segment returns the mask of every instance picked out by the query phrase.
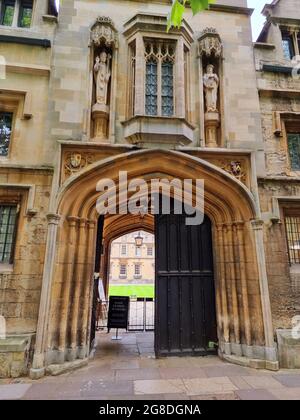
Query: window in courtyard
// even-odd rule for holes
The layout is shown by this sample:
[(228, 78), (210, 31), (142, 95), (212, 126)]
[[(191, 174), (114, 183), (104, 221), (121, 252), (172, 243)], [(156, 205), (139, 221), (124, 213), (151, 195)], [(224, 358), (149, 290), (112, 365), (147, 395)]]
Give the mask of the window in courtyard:
[(0, 4), (1, 9), (0, 13), (0, 19), (1, 25), (8, 26), (18, 26), (24, 28), (28, 28), (31, 26), (33, 11), (33, 0), (2, 0)]
[(137, 257), (141, 257), (141, 247), (136, 247), (135, 250), (135, 256)]
[(126, 264), (121, 264), (120, 267), (120, 278), (126, 278), (127, 276), (127, 268)]
[(11, 137), (12, 129), (13, 113), (5, 112), (0, 112), (0, 156), (4, 157), (8, 156), (9, 148)]
[(285, 223), (286, 231), (288, 246), (289, 258), (290, 264), (300, 264), (300, 211), (299, 215), (289, 215), (285, 217)]
[(135, 264), (135, 269), (134, 273), (135, 277), (140, 277), (141, 275), (141, 265), (139, 264)]
[(4, 263), (11, 264), (13, 261), (13, 256), (15, 237), (16, 226), (17, 214), (17, 206), (5, 205), (0, 205), (0, 263)]
[(127, 248), (126, 244), (122, 244), (121, 247), (121, 254), (122, 256), (126, 256), (127, 254)]
[(148, 247), (147, 250), (147, 256), (153, 256), (153, 248), (152, 247)]
[(145, 109), (146, 115), (153, 116), (164, 116), (171, 117), (174, 113), (174, 73), (175, 51), (175, 44), (166, 42), (158, 43), (154, 41), (147, 41), (145, 45), (146, 73), (145, 100)]
[(295, 55), (295, 51), (293, 39), (293, 36), (288, 33), (284, 32), (282, 32), (282, 44), (283, 48), (284, 56), (286, 60), (291, 60)]
[(288, 135), (288, 145), (290, 161), (290, 165), (292, 170), (299, 171), (300, 169), (300, 133), (291, 133), (289, 134)]

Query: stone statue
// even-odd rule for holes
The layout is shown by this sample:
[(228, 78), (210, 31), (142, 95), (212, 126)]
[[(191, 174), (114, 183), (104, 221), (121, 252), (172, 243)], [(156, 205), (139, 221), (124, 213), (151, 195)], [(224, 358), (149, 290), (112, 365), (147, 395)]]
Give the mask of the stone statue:
[(94, 67), (94, 74), (96, 86), (96, 100), (97, 104), (107, 105), (108, 97), (108, 86), (111, 75), (110, 66), (111, 55), (106, 53), (105, 51), (102, 51), (99, 56), (96, 57), (96, 61)]
[(217, 106), (218, 98), (219, 79), (218, 75), (214, 73), (214, 66), (211, 64), (209, 64), (206, 69), (206, 73), (203, 78), (204, 87), (206, 99), (206, 112), (218, 112)]

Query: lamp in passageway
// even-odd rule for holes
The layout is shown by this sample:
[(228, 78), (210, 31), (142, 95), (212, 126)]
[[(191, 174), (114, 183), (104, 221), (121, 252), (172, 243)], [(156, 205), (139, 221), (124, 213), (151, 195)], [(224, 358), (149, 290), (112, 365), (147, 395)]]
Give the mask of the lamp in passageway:
[(142, 238), (140, 231), (136, 237), (135, 236), (135, 241), (136, 247), (142, 247), (143, 243), (143, 236)]

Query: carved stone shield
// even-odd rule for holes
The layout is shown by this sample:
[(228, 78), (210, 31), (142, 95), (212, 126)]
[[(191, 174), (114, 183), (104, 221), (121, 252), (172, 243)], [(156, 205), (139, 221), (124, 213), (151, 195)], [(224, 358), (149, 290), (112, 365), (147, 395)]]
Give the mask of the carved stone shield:
[(72, 153), (72, 154), (70, 158), (70, 162), (72, 167), (75, 168), (79, 168), (82, 160), (82, 158), (81, 154), (77, 153)]

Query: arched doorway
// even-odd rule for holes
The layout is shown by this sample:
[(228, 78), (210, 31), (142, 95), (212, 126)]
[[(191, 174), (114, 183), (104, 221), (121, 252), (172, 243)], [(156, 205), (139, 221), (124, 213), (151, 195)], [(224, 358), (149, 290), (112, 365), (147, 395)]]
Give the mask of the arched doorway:
[[(73, 176), (61, 187), (56, 201), (53, 205), (53, 214), (49, 216), (49, 228), (46, 260), (33, 368), (42, 371), (46, 365), (65, 362), (87, 357), (89, 353), (90, 320), (95, 253), (97, 212), (96, 203), (98, 195), (96, 186), (99, 179), (108, 178), (118, 183), (119, 172), (127, 170), (128, 180), (138, 177), (142, 178), (148, 183), (154, 178), (203, 179), (205, 183), (205, 212), (212, 224), (212, 245), (214, 257), (214, 278), (218, 343), (220, 355), (233, 355), (274, 360), (273, 341), (269, 307), (265, 297), (262, 268), (258, 263), (258, 249), (261, 245), (255, 233), (256, 227), (251, 221), (256, 218), (256, 208), (255, 201), (249, 189), (224, 171), (203, 160), (180, 152), (159, 150), (146, 150), (130, 152), (92, 164), (78, 175)], [(124, 204), (118, 190), (117, 197)], [(194, 197), (194, 191), (190, 194)]]

